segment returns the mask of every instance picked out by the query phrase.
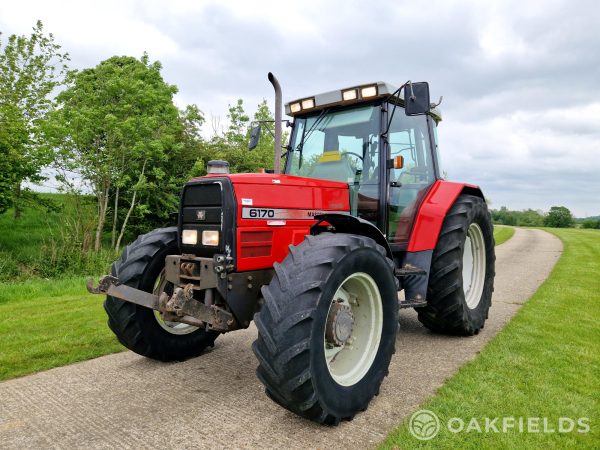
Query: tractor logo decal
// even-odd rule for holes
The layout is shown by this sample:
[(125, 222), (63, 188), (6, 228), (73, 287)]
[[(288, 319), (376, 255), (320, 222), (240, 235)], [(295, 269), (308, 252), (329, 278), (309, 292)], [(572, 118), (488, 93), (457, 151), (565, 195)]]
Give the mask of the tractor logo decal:
[(206, 211), (204, 210), (196, 210), (196, 219), (200, 221), (204, 221), (206, 216)]
[(323, 210), (301, 209), (288, 209), (266, 208), (250, 208), (244, 207), (242, 210), (242, 219), (271, 219), (294, 220), (312, 220), (316, 215), (329, 213), (344, 214), (350, 214), (346, 211), (331, 211)]

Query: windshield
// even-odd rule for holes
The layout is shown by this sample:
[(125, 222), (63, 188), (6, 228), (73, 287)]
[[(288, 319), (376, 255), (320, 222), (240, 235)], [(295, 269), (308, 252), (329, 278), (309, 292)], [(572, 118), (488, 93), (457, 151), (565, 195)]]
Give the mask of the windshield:
[(291, 142), (291, 158), (287, 170), (288, 174), (343, 182), (378, 185), (378, 171), (379, 159), (378, 155), (380, 106), (366, 106), (352, 109), (332, 112), (325, 110), (314, 116), (296, 119), (294, 133)]

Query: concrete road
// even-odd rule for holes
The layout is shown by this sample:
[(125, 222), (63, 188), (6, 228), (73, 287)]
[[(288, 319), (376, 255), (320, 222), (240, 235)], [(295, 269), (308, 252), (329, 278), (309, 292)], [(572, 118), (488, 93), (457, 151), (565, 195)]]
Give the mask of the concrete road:
[(0, 448), (84, 448), (89, 449), (138, 448), (143, 449), (192, 448), (295, 448), (348, 449), (373, 447), (385, 437), (389, 431), (411, 413), (464, 364), (475, 357), (481, 349), (510, 319), (549, 274), (562, 250), (561, 242), (554, 236), (539, 230), (517, 229), (513, 238), (497, 248), (497, 274), (492, 309), (484, 330), (478, 336), (463, 338), (435, 335), (426, 330), (417, 320), (414, 310), (403, 310), (396, 352), (379, 396), (372, 401), (367, 411), (335, 428), (320, 426), (302, 419), (282, 409), (264, 395), (262, 386), (255, 377), (256, 362), (250, 347), (256, 332), (254, 328), (221, 336), (212, 352), (186, 362), (165, 364), (146, 359), (129, 351), (0, 383)]

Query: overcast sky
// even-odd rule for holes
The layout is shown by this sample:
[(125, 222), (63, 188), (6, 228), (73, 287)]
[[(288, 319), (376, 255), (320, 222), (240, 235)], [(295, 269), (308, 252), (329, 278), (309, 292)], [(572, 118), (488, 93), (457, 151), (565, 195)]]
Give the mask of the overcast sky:
[(196, 103), (208, 116), (226, 117), (227, 105), (242, 97), (249, 112), (265, 97), (272, 106), (272, 89), (266, 78), (267, 71), (274, 71), (283, 86), (284, 101), (329, 90), (379, 80), (399, 85), (407, 79), (430, 82), (432, 100), (444, 95), (439, 133), (444, 166), (451, 180), (479, 183), (495, 209), (503, 205), (513, 209), (531, 208), (547, 210), (554, 205), (565, 205), (578, 216), (600, 215), (600, 3), (592, 1), (389, 1), (199, 1), (105, 0), (101, 2), (80, 1), (1, 1), (0, 5), (0, 30), (4, 34), (28, 34), (38, 18), (43, 21), (46, 32), (52, 32), (63, 49), (70, 53), (73, 68), (88, 68), (113, 55), (141, 56), (144, 51), (162, 62), (164, 79), (179, 87), (178, 105)]

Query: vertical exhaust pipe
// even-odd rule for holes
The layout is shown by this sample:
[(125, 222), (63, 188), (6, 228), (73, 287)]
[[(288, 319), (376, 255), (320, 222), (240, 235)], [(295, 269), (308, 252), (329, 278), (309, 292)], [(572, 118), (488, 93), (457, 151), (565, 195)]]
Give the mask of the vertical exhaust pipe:
[(274, 116), (275, 124), (274, 141), (275, 148), (274, 163), (274, 173), (277, 174), (281, 173), (281, 156), (282, 146), (281, 142), (282, 138), (282, 131), (281, 127), (282, 117), (282, 94), (280, 85), (276, 77), (270, 72), (268, 74), (268, 79), (274, 87), (275, 93), (275, 109)]

